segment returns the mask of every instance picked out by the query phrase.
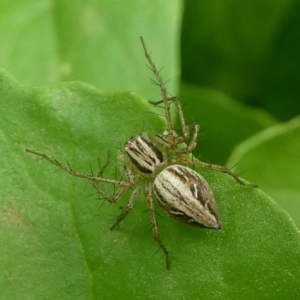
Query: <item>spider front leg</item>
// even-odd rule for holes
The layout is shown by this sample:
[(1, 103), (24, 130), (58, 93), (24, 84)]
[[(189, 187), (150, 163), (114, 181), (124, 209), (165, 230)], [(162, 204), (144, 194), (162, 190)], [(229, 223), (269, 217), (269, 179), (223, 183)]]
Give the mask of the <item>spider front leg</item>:
[[(189, 126), (186, 124), (181, 103), (178, 97), (169, 97), (168, 93), (159, 71), (157, 69), (155, 64), (151, 58), (144, 41), (142, 37), (140, 37), (144, 51), (146, 57), (150, 65), (150, 68), (154, 74), (156, 78), (155, 84), (157, 84), (160, 88), (162, 99), (161, 101), (154, 102), (148, 101), (154, 105), (157, 105), (163, 102), (165, 112), (164, 116), (166, 120), (167, 124), (167, 136), (157, 135), (164, 143), (168, 144), (168, 147), (172, 149), (176, 149), (178, 144), (185, 142), (189, 139), (190, 135), (189, 130)], [(174, 123), (172, 118), (171, 105), (174, 102), (178, 110), (181, 124), (182, 132), (182, 136), (178, 136), (174, 128)], [(195, 126), (195, 131), (192, 143), (186, 149), (185, 153), (191, 152), (195, 147), (199, 129), (197, 124), (198, 127)]]
[(161, 241), (158, 231), (158, 227), (155, 214), (153, 201), (152, 192), (152, 184), (149, 183), (146, 190), (146, 197), (148, 208), (150, 214), (152, 227), (152, 233), (155, 240), (158, 244), (160, 248), (164, 253), (166, 260), (166, 267), (168, 270), (170, 266), (169, 259), (169, 255), (168, 251)]
[(170, 100), (173, 100), (169, 96), (166, 88), (159, 71), (158, 71), (154, 62), (151, 58), (144, 41), (142, 37), (140, 37), (145, 56), (148, 61), (150, 66), (149, 67), (155, 76), (157, 80), (153, 82), (158, 85), (160, 89), (162, 98), (162, 103), (164, 103), (165, 115), (166, 120), (167, 124), (167, 129), (169, 136), (169, 143), (173, 146), (177, 145), (176, 144), (176, 134), (172, 120), (171, 113)]

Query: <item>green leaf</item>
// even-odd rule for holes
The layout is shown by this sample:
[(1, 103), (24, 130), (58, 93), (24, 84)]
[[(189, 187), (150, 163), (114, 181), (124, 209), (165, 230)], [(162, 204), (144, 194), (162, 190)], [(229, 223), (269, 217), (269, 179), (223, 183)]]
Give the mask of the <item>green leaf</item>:
[(249, 180), (255, 180), (258, 185), (270, 195), (290, 214), (298, 226), (300, 226), (300, 178), (299, 174), (300, 166), (300, 160), (299, 156), (300, 150), (300, 116), (288, 122), (271, 127), (260, 133), (254, 136), (237, 147), (233, 153), (229, 161), (229, 165), (235, 162), (239, 162), (236, 168), (236, 172), (244, 172), (244, 176)]
[(0, 67), (4, 68), (21, 80), (35, 86), (61, 81), (80, 81), (87, 82), (105, 91), (126, 90), (131, 90), (148, 95), (156, 99), (158, 93), (153, 93), (150, 84), (144, 85), (136, 78), (148, 78), (149, 76), (141, 46), (139, 42), (139, 36), (143, 36), (148, 45), (151, 45), (151, 53), (157, 53), (156, 62), (158, 66), (165, 66), (169, 73), (164, 72), (164, 76), (170, 81), (171, 90), (175, 93), (176, 82), (179, 76), (178, 65), (178, 58), (179, 52), (178, 41), (182, 6), (179, 0), (147, 2), (133, 0), (114, 2), (105, 0), (87, 1), (64, 1), (12, 0), (10, 1), (1, 1), (0, 20)]
[(291, 0), (280, 0), (275, 2), (271, 0), (262, 1), (258, 0), (208, 1), (200, 1), (186, 0), (182, 29), (182, 78), (186, 83), (202, 85), (221, 90), (232, 97), (255, 106), (261, 107), (280, 120), (287, 120), (298, 115), (300, 110), (300, 105), (298, 100), (300, 96), (299, 82), (300, 74), (299, 38), (298, 33), (300, 29), (300, 2)]
[(277, 204), (259, 190), (240, 186), (228, 175), (206, 170), (199, 170), (212, 187), (216, 198), (223, 227), (220, 231), (215, 231), (187, 226), (167, 217), (156, 204), (160, 233), (164, 244), (170, 251), (171, 269), (166, 271), (164, 257), (151, 235), (151, 228), (143, 194), (131, 213), (118, 229), (111, 232), (108, 228), (129, 199), (127, 193), (116, 206), (98, 200), (94, 190), (85, 180), (71, 177), (44, 160), (26, 153), (24, 148), (31, 148), (53, 156), (63, 163), (67, 159), (74, 170), (90, 173), (90, 163), (94, 171), (98, 169), (98, 158), (103, 166), (108, 150), (112, 152), (112, 161), (104, 176), (116, 178), (117, 152), (130, 137), (145, 131), (151, 135), (163, 132), (165, 125), (155, 109), (144, 99), (132, 92), (104, 93), (89, 85), (82, 83), (64, 83), (38, 89), (23, 86), (3, 71), (0, 76), (1, 146), (0, 260), (0, 278), (1, 296), (5, 299), (160, 299), (168, 297), (174, 299), (296, 299), (300, 297), (299, 276), (300, 251), (299, 244), (299, 233), (290, 219)]

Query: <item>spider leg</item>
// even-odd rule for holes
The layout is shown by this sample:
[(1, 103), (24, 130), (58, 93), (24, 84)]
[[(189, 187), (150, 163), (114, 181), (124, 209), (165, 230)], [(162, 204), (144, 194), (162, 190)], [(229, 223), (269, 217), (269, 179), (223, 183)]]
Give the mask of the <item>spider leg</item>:
[(144, 41), (142, 37), (140, 37), (141, 41), (144, 51), (145, 56), (149, 63), (150, 67), (156, 78), (157, 82), (157, 84), (160, 88), (163, 103), (164, 103), (165, 112), (165, 116), (167, 123), (168, 132), (170, 135), (170, 144), (175, 146), (176, 144), (176, 134), (172, 120), (171, 112), (170, 99), (173, 100), (172, 98), (169, 98), (167, 90), (161, 76), (159, 71), (157, 69), (155, 64), (151, 58)]
[(181, 125), (182, 133), (184, 135), (176, 139), (178, 140), (177, 143), (181, 143), (187, 141), (189, 138), (190, 134), (189, 130), (189, 126), (186, 123), (184, 116), (183, 110), (179, 97), (174, 97), (174, 102), (177, 108), (179, 115), (179, 117)]
[(199, 132), (200, 130), (200, 126), (197, 124), (195, 124), (194, 127), (194, 131), (193, 136), (189, 144), (186, 149), (186, 153), (190, 153), (194, 150), (197, 145)]
[[(194, 150), (197, 145), (199, 132), (200, 130), (200, 126), (197, 124), (195, 124), (194, 127), (194, 132), (191, 140), (188, 145), (184, 148), (182, 148), (178, 147), (178, 152), (185, 153), (190, 153)], [(186, 142), (186, 140), (184, 136), (177, 138), (177, 144), (179, 144), (185, 142)]]
[[(166, 143), (169, 144), (170, 149), (171, 148), (175, 148), (177, 144), (179, 144), (185, 142), (189, 139), (190, 135), (190, 129), (185, 120), (183, 111), (180, 100), (178, 97), (169, 97), (168, 100), (172, 104), (173, 102), (176, 106), (179, 114), (179, 117), (181, 125), (182, 136), (177, 136), (178, 135), (174, 132), (176, 136), (175, 142), (175, 144), (172, 144), (172, 139), (170, 143), (170, 134), (168, 134), (168, 139), (162, 136), (158, 136)], [(197, 141), (197, 137), (199, 132), (199, 125), (195, 125), (195, 131), (194, 133), (192, 142)], [(153, 105), (157, 105), (163, 103), (163, 100), (162, 100), (154, 102), (155, 101), (147, 101)], [(190, 150), (185, 151), (186, 152)]]
[(113, 193), (113, 195), (111, 195), (104, 190), (99, 187), (99, 181), (97, 181), (93, 180), (92, 182), (93, 186), (99, 194), (103, 196), (105, 200), (110, 201), (108, 202), (114, 203), (118, 202), (118, 201), (126, 191), (129, 188), (127, 187), (119, 187), (116, 192)]
[(122, 213), (118, 216), (116, 221), (115, 222), (110, 228), (110, 230), (112, 230), (119, 225), (120, 222), (124, 220), (129, 213), (130, 213), (133, 208), (134, 204), (138, 197), (140, 193), (140, 188), (135, 188), (137, 189), (133, 189), (133, 190), (130, 197), (129, 201)]
[(177, 144), (180, 144), (186, 141), (184, 137), (177, 137), (176, 143), (175, 146), (176, 149), (172, 148), (172, 146), (169, 141), (168, 138), (161, 135), (156, 135), (154, 136), (165, 145), (166, 145), (166, 147), (171, 149), (176, 153), (186, 153), (184, 154), (190, 153), (194, 150), (197, 145), (198, 137), (200, 129), (199, 125), (195, 123), (194, 128), (194, 132), (191, 140), (187, 146), (185, 147), (177, 147)]
[[(187, 141), (190, 137), (190, 129), (189, 127), (186, 123), (182, 106), (179, 98), (178, 97), (174, 97), (174, 102), (178, 110), (180, 122), (181, 122), (182, 134), (182, 136), (177, 137), (177, 144), (179, 144)], [(187, 153), (191, 153), (197, 145), (198, 137), (200, 129), (200, 125), (196, 124), (194, 126), (194, 132), (191, 140), (189, 144), (182, 152)]]
[[(115, 191), (115, 187), (118, 185), (112, 185), (114, 186), (114, 190), (112, 194), (111, 196), (111, 194), (107, 192), (99, 186), (100, 182), (97, 180), (92, 180), (92, 184), (93, 186), (100, 195), (106, 200), (112, 203), (116, 203), (121, 198), (128, 188), (129, 187), (118, 187), (117, 191)], [(107, 160), (103, 166), (100, 165), (100, 162), (98, 162), (99, 166), (99, 171), (97, 175), (97, 177), (103, 177), (105, 169), (108, 167), (110, 161), (111, 155), (110, 151), (107, 154)], [(125, 167), (124, 168), (124, 172), (128, 182), (131, 182), (133, 186), (134, 184), (133, 176), (130, 170)]]
[(93, 176), (79, 172), (75, 171), (69, 166), (67, 167), (58, 162), (57, 160), (52, 157), (46, 155), (29, 149), (26, 149), (26, 151), (32, 154), (39, 156), (60, 168), (61, 169), (65, 171), (71, 175), (77, 177), (84, 178), (91, 181), (96, 181), (103, 182), (116, 185), (120, 187), (132, 188), (132, 182), (114, 180), (97, 176)]
[(168, 251), (161, 241), (158, 230), (158, 227), (155, 214), (154, 207), (153, 199), (152, 194), (152, 186), (150, 183), (147, 187), (146, 193), (146, 197), (148, 208), (150, 214), (152, 227), (152, 233), (155, 240), (158, 244), (161, 249), (164, 253), (166, 260), (166, 267), (168, 270), (170, 266), (169, 259), (169, 255)]
[(228, 168), (226, 167), (213, 164), (205, 163), (205, 162), (189, 160), (189, 159), (181, 157), (179, 158), (178, 156), (177, 161), (179, 162), (196, 166), (200, 166), (200, 167), (212, 170), (217, 171), (228, 174), (229, 175), (235, 179), (238, 183), (245, 186), (254, 187), (259, 187), (255, 184), (247, 183), (238, 177), (238, 175), (237, 175)]
[[(177, 145), (184, 142), (188, 140), (190, 135), (189, 130), (189, 126), (186, 124), (181, 103), (179, 97), (169, 97), (167, 90), (159, 72), (157, 69), (155, 64), (151, 58), (144, 41), (142, 37), (140, 37), (146, 58), (150, 64), (150, 68), (154, 74), (157, 80), (157, 84), (160, 88), (162, 97), (162, 100), (155, 102), (148, 101), (155, 105), (162, 103), (164, 103), (165, 117), (167, 122), (168, 134), (168, 138), (160, 136), (160, 137), (164, 142), (168, 143), (171, 149), (175, 149)], [(177, 136), (172, 120), (171, 105), (174, 101), (179, 113), (179, 118), (181, 123), (182, 133), (183, 135), (180, 137)], [(187, 153), (192, 151), (196, 146), (197, 142), (197, 138), (199, 130), (199, 126), (197, 124), (195, 127), (195, 133), (191, 143), (184, 152)]]

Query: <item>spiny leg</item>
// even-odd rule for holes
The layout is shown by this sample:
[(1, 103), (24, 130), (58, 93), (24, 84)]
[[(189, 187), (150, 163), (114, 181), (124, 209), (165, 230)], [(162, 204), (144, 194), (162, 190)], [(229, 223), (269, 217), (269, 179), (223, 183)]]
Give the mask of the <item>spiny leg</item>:
[(189, 153), (193, 151), (197, 145), (199, 132), (200, 132), (200, 126), (197, 124), (195, 124), (194, 128), (194, 132), (193, 137), (190, 143), (187, 148)]
[[(167, 141), (162, 137), (160, 137), (164, 142), (168, 142), (170, 144), (170, 148), (175, 148), (177, 144), (183, 143), (188, 140), (190, 135), (189, 131), (189, 127), (186, 123), (181, 103), (179, 97), (169, 97), (168, 93), (160, 74), (155, 65), (148, 52), (144, 41), (142, 37), (140, 37), (146, 58), (150, 64), (150, 68), (156, 77), (157, 83), (160, 88), (162, 97), (163, 100), (155, 102), (148, 101), (155, 105), (163, 102), (165, 110), (165, 117), (167, 121), (168, 131), (169, 140)], [(183, 136), (179, 137), (177, 135), (172, 121), (171, 108), (171, 103), (174, 102), (177, 108), (179, 113), (179, 117), (181, 124), (182, 132)], [(187, 148), (186, 152), (190, 152), (196, 147), (198, 134), (199, 130), (199, 125), (195, 125), (195, 130), (191, 144)]]
[(148, 184), (146, 192), (146, 198), (151, 219), (152, 229), (152, 233), (155, 240), (158, 244), (162, 251), (163, 251), (166, 258), (166, 267), (168, 270), (170, 265), (169, 260), (169, 255), (168, 251), (164, 245), (163, 244), (161, 240), (158, 232), (158, 228), (155, 214), (153, 201), (152, 194), (152, 185), (150, 184)]
[(177, 162), (188, 164), (196, 166), (200, 166), (200, 167), (220, 172), (225, 173), (233, 177), (236, 181), (242, 185), (252, 187), (254, 187), (252, 188), (259, 187), (255, 184), (247, 183), (238, 177), (238, 175), (237, 175), (228, 168), (227, 167), (211, 164), (199, 161), (195, 161), (180, 157), (181, 158), (177, 158)]
[(178, 110), (180, 122), (181, 122), (182, 133), (183, 135), (184, 136), (177, 138), (178, 142), (176, 143), (179, 143), (187, 141), (189, 138), (190, 133), (189, 132), (189, 127), (186, 123), (184, 115), (182, 106), (179, 98), (178, 97), (174, 97), (174, 102)]
[[(182, 134), (182, 136), (177, 137), (177, 144), (179, 144), (187, 141), (190, 137), (190, 128), (186, 123), (182, 106), (179, 98), (178, 97), (174, 97), (174, 102), (178, 110), (180, 122), (181, 122)], [(197, 145), (198, 135), (200, 130), (200, 126), (196, 123), (194, 126), (194, 131), (193, 136), (189, 144), (183, 152), (188, 153), (192, 152)]]
[[(168, 135), (169, 139), (167, 141), (164, 137), (160, 136), (161, 139), (169, 144), (171, 148), (175, 148), (177, 144), (183, 143), (189, 139), (189, 126), (186, 124), (181, 103), (178, 97), (169, 97), (166, 88), (158, 70), (157, 69), (155, 64), (152, 60), (148, 52), (144, 41), (142, 37), (140, 37), (145, 54), (146, 57), (150, 65), (150, 68), (153, 72), (156, 78), (158, 84), (160, 88), (162, 97), (163, 100), (155, 102), (148, 101), (155, 105), (163, 102), (165, 110), (165, 117), (167, 121), (168, 131)], [(174, 102), (177, 108), (179, 113), (179, 117), (181, 124), (182, 132), (183, 136), (179, 137), (177, 135), (172, 121), (171, 108), (170, 104)], [(191, 152), (195, 147), (198, 134), (199, 130), (199, 126), (197, 124), (195, 127), (195, 131), (191, 145), (186, 148), (188, 149), (184, 152)]]
[(160, 134), (156, 134), (155, 137), (165, 144), (167, 148), (171, 149), (176, 153), (186, 153), (184, 154), (190, 153), (194, 150), (197, 145), (199, 132), (200, 132), (200, 126), (196, 123), (193, 128), (194, 130), (192, 138), (189, 143), (189, 144), (184, 147), (178, 147), (177, 145), (185, 142), (185, 138), (182, 136), (177, 137), (174, 145), (171, 144), (169, 139), (169, 135), (168, 134), (164, 135)]
[(129, 213), (130, 213), (133, 208), (134, 204), (138, 197), (140, 193), (140, 188), (137, 188), (132, 191), (132, 192), (128, 203), (122, 213), (118, 216), (116, 221), (115, 222), (110, 228), (110, 230), (112, 230), (119, 225), (120, 222), (124, 220)]
[[(186, 153), (190, 153), (194, 150), (197, 145), (198, 139), (198, 135), (200, 130), (200, 126), (197, 124), (195, 124), (194, 127), (194, 132), (191, 140), (188, 145), (184, 148), (178, 148), (182, 151), (179, 152)], [(180, 143), (182, 143), (181, 141)]]
[[(144, 41), (142, 36), (140, 37), (142, 45), (144, 50), (145, 56), (148, 61), (150, 65), (150, 68), (154, 74), (157, 80), (156, 84), (160, 87), (162, 97), (161, 101), (154, 102), (148, 101), (155, 105), (164, 102), (165, 113), (166, 121), (167, 119), (168, 132), (171, 138), (171, 141), (169, 141), (172, 149), (178, 144), (184, 142), (189, 139), (189, 126), (186, 124), (182, 107), (179, 97), (169, 97), (168, 93), (159, 71), (157, 69), (155, 64), (151, 58)], [(174, 102), (178, 110), (179, 114), (179, 118), (181, 123), (182, 131), (183, 136), (178, 138), (173, 126), (171, 111), (171, 107), (170, 103)], [(192, 140), (197, 140), (197, 137)], [(196, 133), (200, 131), (196, 130)]]
[(176, 132), (175, 132), (172, 120), (171, 112), (170, 103), (169, 104), (170, 98), (168, 97), (168, 93), (164, 83), (159, 72), (156, 67), (155, 63), (153, 62), (147, 49), (144, 41), (142, 37), (140, 37), (142, 45), (144, 50), (145, 56), (148, 61), (150, 65), (150, 68), (156, 77), (157, 83), (160, 88), (165, 110), (165, 115), (167, 123), (168, 131), (169, 134), (171, 139), (170, 144), (175, 145), (176, 143)]
[[(188, 140), (190, 135), (190, 129), (188, 125), (186, 123), (184, 117), (182, 108), (178, 97), (169, 97), (168, 100), (170, 104), (175, 103), (176, 106), (179, 112), (179, 116), (181, 124), (181, 126), (182, 136), (178, 136), (176, 132), (173, 133), (176, 134), (176, 139), (174, 144), (171, 143), (169, 138), (169, 134), (165, 137), (160, 135), (156, 135), (165, 143), (168, 144), (170, 148), (174, 148), (179, 144), (184, 142)], [(158, 100), (160, 101), (148, 101), (149, 103), (154, 105), (155, 106), (165, 102), (162, 100)], [(194, 127), (199, 127), (199, 124)], [(199, 132), (199, 131), (200, 130), (196, 131)]]
[(131, 182), (121, 181), (105, 178), (96, 176), (92, 176), (87, 174), (82, 173), (72, 170), (70, 166), (66, 167), (60, 163), (55, 159), (42, 153), (37, 152), (29, 149), (26, 149), (27, 152), (41, 157), (46, 160), (73, 176), (81, 178), (84, 178), (91, 181), (96, 181), (103, 182), (116, 185), (120, 187), (132, 188), (132, 186), (133, 186)]
[[(101, 183), (97, 180), (92, 180), (92, 184), (93, 186), (100, 195), (106, 200), (112, 203), (116, 203), (122, 196), (128, 188), (129, 187), (118, 187), (117, 191), (115, 191), (115, 189), (116, 185), (112, 185), (114, 186), (114, 191), (111, 196), (111, 194), (106, 192), (104, 189), (100, 188), (99, 183)], [(105, 169), (109, 166), (111, 157), (111, 154), (109, 150), (107, 153), (107, 158), (105, 163), (102, 167), (99, 160), (98, 162), (99, 166), (99, 172), (97, 173), (97, 177), (104, 177), (104, 173)], [(129, 175), (128, 176), (126, 171), (125, 173), (128, 180), (129, 178), (128, 182), (130, 180)], [(93, 171), (91, 166), (91, 172), (93, 175)]]
[(100, 188), (98, 184), (99, 182), (100, 181), (93, 180), (92, 183), (94, 188), (96, 189), (97, 193), (101, 195), (106, 200), (112, 203), (116, 203), (121, 198), (128, 188), (126, 187), (122, 187), (118, 188), (116, 192), (112, 193), (114, 194), (112, 195), (108, 193), (104, 190)]

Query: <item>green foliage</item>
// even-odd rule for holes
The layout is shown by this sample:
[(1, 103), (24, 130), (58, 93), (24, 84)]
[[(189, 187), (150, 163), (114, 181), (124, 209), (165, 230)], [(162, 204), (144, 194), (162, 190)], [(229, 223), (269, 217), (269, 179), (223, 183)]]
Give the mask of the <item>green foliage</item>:
[(287, 290), (289, 296), (299, 295), (298, 281), (300, 256), (298, 232), (282, 209), (259, 190), (239, 186), (229, 175), (198, 169), (208, 181), (214, 192), (218, 203), (223, 229), (218, 232), (186, 226), (169, 218), (157, 207), (158, 217), (162, 239), (171, 253), (171, 270), (166, 270), (164, 258), (152, 238), (145, 201), (141, 198), (134, 210), (118, 230), (110, 232), (108, 228), (128, 199), (128, 193), (116, 206), (98, 200), (91, 186), (83, 180), (69, 176), (44, 160), (30, 155), (23, 150), (28, 147), (43, 151), (62, 162), (67, 159), (73, 169), (89, 173), (91, 164), (93, 170), (98, 170), (97, 156), (103, 164), (108, 150), (112, 151), (112, 163), (104, 175), (114, 179), (116, 175), (116, 153), (133, 133), (137, 134), (146, 128), (150, 135), (164, 129), (164, 123), (147, 101), (131, 92), (103, 93), (84, 83), (57, 84), (47, 88), (35, 89), (21, 86), (14, 79), (1, 72), (1, 111), (7, 111), (2, 124), (3, 169), (7, 172), (2, 176), (0, 224), (1, 236), (1, 293), (5, 299), (21, 298), (26, 299), (56, 298), (71, 299), (133, 299), (137, 292), (142, 299), (153, 298), (195, 299), (200, 296), (209, 299), (256, 298), (260, 296), (273, 298)]
[(280, 120), (287, 120), (299, 114), (300, 110), (299, 98), (300, 94), (299, 82), (300, 78), (300, 55), (299, 48), (300, 44), (298, 35), (300, 28), (299, 18), (300, 14), (300, 2), (293, 0), (265, 1), (255, 0), (249, 1), (245, 0), (221, 1), (201, 1), (185, 0), (185, 12), (183, 20), (182, 49), (182, 77), (185, 82), (212, 87), (222, 91), (231, 96), (249, 104), (264, 108), (273, 115)]
[(238, 146), (233, 153), (228, 163), (232, 165), (235, 160), (241, 162), (234, 171), (239, 172), (246, 168), (245, 177), (249, 180), (256, 180), (261, 183), (260, 187), (276, 200), (283, 208), (287, 210), (299, 227), (300, 225), (300, 213), (299, 209), (300, 183), (299, 171), (300, 161), (299, 155), (300, 151), (300, 144), (299, 140), (300, 132), (300, 118), (298, 117), (289, 122), (271, 127), (260, 133)]
[[(108, 150), (113, 158), (104, 176), (121, 179), (117, 166), (117, 152), (130, 137), (146, 131), (151, 135), (165, 130), (164, 121), (159, 115), (162, 111), (151, 106), (140, 94), (150, 100), (159, 100), (159, 91), (148, 82), (149, 74), (138, 37), (143, 35), (157, 67), (165, 66), (162, 75), (171, 94), (176, 96), (179, 76), (178, 47), (181, 10), (179, 1), (140, 2), (131, 0), (120, 4), (104, 0), (90, 1), (14, 1), (2, 2), (0, 13), (0, 66), (8, 70), (0, 72), (1, 152), (0, 235), (0, 299), (165, 299), (300, 299), (299, 277), (300, 243), (298, 230), (289, 216), (261, 190), (242, 187), (226, 174), (198, 169), (211, 185), (216, 198), (223, 227), (219, 232), (191, 227), (169, 219), (156, 203), (161, 238), (170, 252), (171, 269), (166, 271), (164, 257), (153, 240), (145, 201), (142, 195), (132, 212), (121, 226), (111, 233), (109, 227), (126, 204), (130, 193), (126, 194), (115, 206), (98, 198), (91, 185), (83, 179), (74, 178), (45, 161), (25, 152), (25, 148), (30, 148), (53, 156), (63, 164), (67, 160), (74, 170), (89, 173), (105, 163)], [(233, 1), (230, 6), (207, 2), (186, 2), (182, 40), (182, 65), (184, 82), (181, 86), (181, 94), (188, 121), (200, 123), (202, 131), (195, 155), (213, 163), (224, 164), (234, 147), (238, 147), (229, 160), (229, 167), (239, 162), (237, 172), (246, 171), (243, 176), (256, 183), (271, 195), (298, 220), (299, 203), (294, 200), (299, 194), (299, 162), (295, 158), (299, 152), (299, 120), (277, 126), (277, 119), (287, 119), (291, 114), (291, 105), (297, 97), (297, 88), (286, 88), (300, 68), (291, 71), (293, 63), (297, 62), (298, 52), (290, 52), (294, 33), (283, 30), (296, 21), (297, 6), (294, 1), (269, 2), (263, 3), (269, 14), (256, 14), (262, 2), (245, 10), (246, 1)], [(258, 98), (264, 100), (254, 109), (237, 101), (252, 102)], [(244, 16), (250, 11), (254, 12), (256, 25)], [(187, 50), (193, 50), (205, 63), (199, 61)], [(282, 24), (271, 20), (286, 20)], [(113, 187), (107, 186), (108, 191), (113, 192)], [(242, 142), (254, 134), (250, 141)], [(285, 44), (280, 42), (286, 36)]]

